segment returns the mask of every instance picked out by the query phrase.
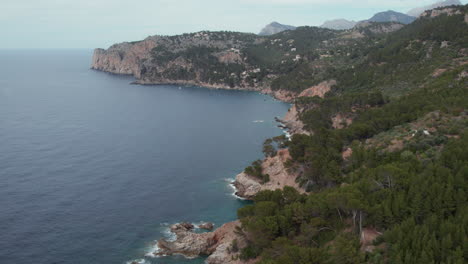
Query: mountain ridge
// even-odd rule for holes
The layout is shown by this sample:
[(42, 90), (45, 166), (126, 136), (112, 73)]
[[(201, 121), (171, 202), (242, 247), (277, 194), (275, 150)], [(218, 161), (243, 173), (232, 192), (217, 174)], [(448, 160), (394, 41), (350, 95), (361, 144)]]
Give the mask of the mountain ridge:
[(423, 13), (424, 11), (441, 7), (449, 6), (454, 5), (462, 5), (462, 3), (458, 0), (445, 0), (447, 1), (443, 1), (437, 2), (433, 4), (421, 7), (414, 8), (407, 12), (407, 15), (417, 17)]
[(281, 24), (277, 22), (272, 22), (264, 27), (259, 33), (258, 35), (263, 36), (273, 35), (287, 30), (293, 30), (297, 28), (294, 26), (287, 25)]

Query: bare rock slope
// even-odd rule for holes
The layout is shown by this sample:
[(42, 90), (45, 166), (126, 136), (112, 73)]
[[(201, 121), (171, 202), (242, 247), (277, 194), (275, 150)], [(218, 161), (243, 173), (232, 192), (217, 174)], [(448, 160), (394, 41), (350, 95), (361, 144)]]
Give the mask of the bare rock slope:
[(269, 157), (264, 160), (262, 164), (262, 170), (264, 174), (268, 174), (270, 177), (270, 181), (266, 183), (262, 183), (260, 180), (243, 172), (237, 175), (234, 184), (237, 189), (236, 195), (247, 199), (251, 199), (259, 192), (265, 190), (271, 190), (282, 189), (286, 186), (293, 187), (303, 194), (306, 191), (295, 181), (302, 171), (298, 170), (293, 172), (287, 169), (284, 164), (290, 157), (289, 151), (286, 149), (282, 150), (279, 150), (277, 155), (273, 157)]
[[(242, 234), (239, 232), (240, 224), (239, 220), (225, 224), (213, 232), (203, 233), (197, 233), (193, 232), (193, 226), (182, 223), (171, 226), (171, 230), (176, 236), (176, 241), (169, 241), (162, 239), (157, 242), (158, 243), (159, 251), (154, 253), (156, 255), (169, 255), (180, 254), (190, 258), (200, 256), (209, 256), (205, 262), (209, 264), (239, 264), (244, 263), (239, 260), (239, 253), (238, 248), (242, 248), (246, 246), (246, 241)], [(234, 247), (234, 239), (236, 244)]]

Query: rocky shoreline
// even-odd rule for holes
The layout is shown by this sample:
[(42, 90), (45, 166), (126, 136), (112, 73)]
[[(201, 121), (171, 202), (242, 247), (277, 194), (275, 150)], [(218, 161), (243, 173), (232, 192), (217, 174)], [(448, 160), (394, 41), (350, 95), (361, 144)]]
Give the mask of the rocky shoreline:
[(233, 184), (236, 188), (236, 195), (244, 199), (251, 200), (259, 192), (266, 190), (271, 190), (282, 189), (286, 186), (293, 187), (301, 193), (305, 193), (305, 189), (301, 187), (295, 180), (303, 173), (303, 168), (289, 169), (285, 167), (285, 162), (291, 158), (288, 149), (280, 149), (276, 156), (266, 158), (262, 163), (262, 170), (264, 174), (268, 174), (270, 179), (267, 183), (263, 183), (258, 179), (243, 172), (242, 172), (237, 175)]
[[(239, 260), (240, 250), (247, 245), (247, 240), (245, 235), (242, 230), (240, 220), (227, 223), (211, 232), (199, 233), (194, 232), (195, 226), (189, 223), (181, 223), (175, 224), (170, 227), (170, 231), (175, 235), (175, 240), (171, 241), (164, 239), (157, 240), (157, 250), (151, 254), (154, 256), (161, 256), (182, 255), (188, 258), (194, 258), (200, 256), (208, 256), (206, 260), (206, 264), (245, 264), (246, 262)], [(266, 183), (262, 183), (257, 179), (243, 172), (237, 175), (233, 184), (237, 190), (235, 194), (242, 199), (251, 200), (259, 191), (281, 189), (286, 186), (290, 186), (296, 189), (301, 193), (305, 193), (304, 189), (300, 187), (296, 180), (299, 175), (303, 172), (301, 168), (293, 170), (286, 168), (285, 163), (290, 157), (288, 149), (280, 149), (276, 156), (266, 158), (262, 163), (262, 168), (265, 173), (270, 175), (270, 181)], [(213, 228), (212, 223), (206, 223), (198, 226), (198, 228), (209, 230)], [(259, 260), (252, 260), (247, 263), (253, 264)]]
[(241, 225), (240, 221), (234, 221), (225, 224), (219, 228), (212, 232), (200, 233), (195, 233), (193, 224), (183, 223), (175, 224), (170, 227), (171, 232), (176, 235), (175, 241), (169, 241), (165, 239), (161, 239), (157, 241), (158, 250), (152, 254), (158, 256), (182, 255), (188, 258), (192, 258), (200, 256), (208, 256), (205, 263), (212, 264), (238, 264), (245, 263), (239, 260), (239, 249), (246, 246), (247, 242), (241, 230)]
[[(161, 239), (157, 241), (154, 252), (148, 254), (156, 257), (161, 256), (182, 255), (188, 258), (193, 258), (201, 256), (207, 256), (206, 263), (211, 264), (245, 264), (246, 262), (239, 260), (240, 250), (247, 245), (247, 240), (241, 229), (241, 224), (238, 220), (224, 224), (212, 232), (197, 233), (193, 224), (185, 223), (174, 224), (170, 228), (170, 232), (175, 235), (175, 240)], [(192, 80), (176, 80), (164, 79), (157, 81), (140, 78), (138, 62), (154, 44), (143, 42), (130, 46), (130, 57), (122, 56), (111, 47), (110, 58), (109, 51), (97, 49), (93, 58), (92, 69), (120, 75), (132, 75), (137, 79), (131, 84), (144, 85), (180, 85), (199, 86), (214, 89), (220, 89), (254, 91), (269, 95), (283, 102), (292, 103), (298, 95), (283, 91), (274, 91), (269, 87), (258, 86), (254, 87), (241, 87), (237, 86), (231, 87), (224, 84), (213, 84)], [(248, 175), (244, 172), (239, 173), (231, 184), (236, 188), (235, 195), (240, 199), (251, 200), (259, 191), (281, 189), (286, 186), (290, 186), (296, 189), (301, 193), (305, 193), (304, 189), (300, 187), (296, 180), (303, 172), (303, 168), (287, 169), (284, 163), (291, 158), (288, 149), (279, 149), (276, 156), (266, 158), (261, 165), (264, 173), (269, 175), (270, 180), (264, 183), (252, 176)], [(283, 119), (276, 119), (290, 134), (308, 134), (299, 118), (300, 111), (294, 105), (288, 111)], [(209, 230), (213, 229), (213, 224), (207, 223), (197, 228)], [(259, 260), (250, 260), (249, 264), (257, 263)], [(319, 93), (326, 93), (321, 91)]]

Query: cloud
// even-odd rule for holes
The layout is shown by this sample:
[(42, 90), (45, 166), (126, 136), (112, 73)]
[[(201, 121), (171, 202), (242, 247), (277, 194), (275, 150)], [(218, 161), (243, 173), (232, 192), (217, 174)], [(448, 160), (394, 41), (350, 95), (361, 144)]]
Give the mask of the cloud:
[(352, 0), (238, 0), (244, 4), (250, 4), (273, 5), (329, 5), (351, 5), (354, 7), (394, 7), (396, 8), (401, 7), (411, 7), (423, 5), (430, 4), (437, 0), (372, 0), (358, 0), (360, 1)]

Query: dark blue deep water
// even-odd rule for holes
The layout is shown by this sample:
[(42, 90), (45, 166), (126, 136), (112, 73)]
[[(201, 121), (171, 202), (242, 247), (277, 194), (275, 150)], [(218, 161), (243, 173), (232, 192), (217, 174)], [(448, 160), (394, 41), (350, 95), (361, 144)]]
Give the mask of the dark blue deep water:
[[(261, 157), (261, 144), (267, 138), (281, 134), (273, 118), (284, 115), (289, 106), (266, 96), (250, 92), (215, 90), (196, 87), (130, 85), (132, 78), (107, 74), (89, 69), (92, 51), (81, 51), (0, 51), (0, 263), (34, 264), (103, 264), (112, 263), (121, 264), (144, 257), (154, 240), (163, 236), (168, 224), (183, 221), (213, 221), (218, 225), (234, 219), (242, 202), (234, 198), (226, 179), (232, 178), (252, 161)], [(202, 263), (204, 259), (186, 260), (181, 257), (146, 259), (147, 263)]]

